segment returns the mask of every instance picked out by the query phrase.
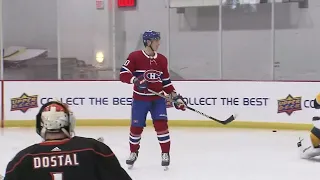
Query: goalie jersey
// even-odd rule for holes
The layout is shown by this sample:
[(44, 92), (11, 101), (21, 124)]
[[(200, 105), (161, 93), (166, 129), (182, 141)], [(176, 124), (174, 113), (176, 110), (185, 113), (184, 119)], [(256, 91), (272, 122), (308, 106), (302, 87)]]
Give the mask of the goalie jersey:
[(32, 180), (110, 180), (116, 179), (119, 180), (132, 180), (126, 172), (120, 165), (117, 158), (108, 146), (94, 139), (75, 136), (70, 139), (50, 141), (46, 141), (42, 143), (33, 145), (19, 152), (7, 166), (6, 173), (4, 180), (23, 180), (27, 179)]
[[(175, 90), (172, 84), (169, 76), (168, 67), (168, 63), (166, 57), (159, 53), (155, 52), (155, 55), (152, 57), (147, 55), (143, 50), (133, 51), (135, 52), (130, 53), (126, 61), (123, 65), (120, 71), (120, 80), (125, 83), (132, 84), (135, 77), (143, 76), (148, 83), (148, 88), (149, 88), (157, 92), (164, 92), (168, 94), (172, 93)], [(151, 101), (161, 98), (156, 96), (149, 92), (141, 92), (134, 85), (133, 92), (133, 98), (139, 100)]]

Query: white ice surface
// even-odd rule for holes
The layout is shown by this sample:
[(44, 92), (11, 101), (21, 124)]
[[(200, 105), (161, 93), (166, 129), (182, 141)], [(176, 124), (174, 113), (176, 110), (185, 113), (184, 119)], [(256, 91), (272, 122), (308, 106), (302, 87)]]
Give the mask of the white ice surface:
[[(308, 131), (283, 131), (273, 132), (269, 130), (232, 129), (176, 128), (171, 128), (171, 165), (169, 171), (164, 171), (160, 165), (160, 148), (153, 128), (146, 128), (142, 137), (140, 155), (133, 170), (127, 170), (125, 161), (129, 154), (128, 138), (129, 128), (113, 128), (107, 127), (91, 128), (77, 128), (77, 135), (96, 138), (101, 136), (105, 138), (105, 143), (111, 147), (117, 156), (122, 165), (133, 178), (137, 180), (290, 180), (313, 179), (317, 177), (317, 173), (320, 168), (320, 160), (303, 160), (298, 158), (298, 150), (296, 146), (297, 140), (300, 135), (306, 135)], [(41, 140), (36, 134), (34, 129), (28, 128), (12, 128), (4, 130), (0, 136), (1, 147), (0, 150), (0, 174), (4, 173), (7, 164), (16, 153), (30, 144), (36, 143)]]

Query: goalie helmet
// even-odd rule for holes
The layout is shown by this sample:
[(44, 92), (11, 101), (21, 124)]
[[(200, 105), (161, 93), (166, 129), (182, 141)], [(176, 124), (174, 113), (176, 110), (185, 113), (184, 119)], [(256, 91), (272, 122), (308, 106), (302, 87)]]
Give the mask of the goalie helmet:
[(72, 113), (67, 107), (67, 106), (59, 102), (55, 101), (52, 101), (45, 104), (40, 108), (39, 112), (36, 117), (36, 131), (44, 140), (47, 132), (62, 132), (68, 136), (68, 137), (72, 137), (74, 133), (75, 121), (75, 119)]

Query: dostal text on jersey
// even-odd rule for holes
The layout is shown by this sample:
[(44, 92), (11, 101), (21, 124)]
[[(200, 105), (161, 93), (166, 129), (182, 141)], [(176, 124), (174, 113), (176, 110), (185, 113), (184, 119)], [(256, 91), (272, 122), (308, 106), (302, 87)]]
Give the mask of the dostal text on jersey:
[(43, 168), (59, 167), (66, 166), (78, 166), (79, 164), (76, 153), (71, 153), (73, 154), (64, 154), (56, 155), (44, 156), (38, 157), (40, 156), (33, 157), (33, 161), (34, 169)]

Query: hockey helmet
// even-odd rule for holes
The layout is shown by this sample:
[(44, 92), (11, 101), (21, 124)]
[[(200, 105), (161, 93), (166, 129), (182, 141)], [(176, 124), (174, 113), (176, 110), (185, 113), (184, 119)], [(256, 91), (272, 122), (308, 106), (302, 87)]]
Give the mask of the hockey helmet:
[(144, 46), (147, 46), (147, 41), (150, 40), (150, 41), (155, 40), (160, 40), (161, 36), (160, 38), (160, 32), (158, 32), (151, 30), (149, 30), (143, 33), (143, 37), (141, 38), (143, 38), (143, 42)]
[(75, 123), (75, 119), (72, 113), (68, 108), (67, 106), (57, 101), (52, 101), (45, 104), (40, 108), (39, 112), (36, 116), (36, 130), (39, 135), (43, 138), (45, 139), (45, 136), (47, 132), (62, 132), (68, 136), (68, 137), (72, 137), (73, 133), (74, 133)]

